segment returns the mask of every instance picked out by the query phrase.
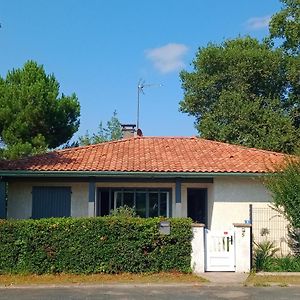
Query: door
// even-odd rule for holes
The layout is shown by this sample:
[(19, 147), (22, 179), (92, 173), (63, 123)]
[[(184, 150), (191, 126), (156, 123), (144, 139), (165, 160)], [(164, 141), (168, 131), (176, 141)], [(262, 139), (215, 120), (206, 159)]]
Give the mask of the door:
[(110, 214), (111, 209), (113, 209), (113, 202), (111, 199), (111, 193), (109, 189), (101, 188), (102, 189), (98, 189), (97, 204), (96, 215), (99, 216), (106, 216)]
[(235, 271), (235, 240), (234, 231), (212, 231), (205, 229), (206, 267), (206, 271)]
[(188, 189), (187, 192), (187, 212), (188, 210), (187, 216), (191, 218), (194, 222), (205, 224), (207, 225), (207, 189)]

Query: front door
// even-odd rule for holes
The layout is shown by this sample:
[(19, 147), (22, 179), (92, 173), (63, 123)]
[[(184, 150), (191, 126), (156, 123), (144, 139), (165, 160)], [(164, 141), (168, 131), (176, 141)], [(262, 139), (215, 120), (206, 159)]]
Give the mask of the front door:
[(207, 225), (207, 189), (196, 189), (192, 188), (187, 190), (187, 209), (188, 213), (187, 216), (191, 218), (194, 222), (205, 224)]

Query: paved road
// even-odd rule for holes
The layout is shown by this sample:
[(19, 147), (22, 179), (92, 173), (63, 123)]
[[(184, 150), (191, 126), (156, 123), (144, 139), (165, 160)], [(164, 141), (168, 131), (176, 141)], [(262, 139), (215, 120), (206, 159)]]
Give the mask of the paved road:
[(229, 287), (201, 286), (137, 286), (132, 285), (128, 286), (78, 287), (55, 287), (33, 288), (29, 287), (23, 288), (0, 288), (0, 299), (24, 299), (28, 300), (43, 299), (51, 300), (58, 299), (62, 299), (66, 300), (71, 299), (151, 299), (170, 299), (174, 300), (185, 299), (249, 299), (273, 299), (286, 299), (291, 300), (295, 299), (300, 300), (300, 287), (241, 287), (243, 286)]

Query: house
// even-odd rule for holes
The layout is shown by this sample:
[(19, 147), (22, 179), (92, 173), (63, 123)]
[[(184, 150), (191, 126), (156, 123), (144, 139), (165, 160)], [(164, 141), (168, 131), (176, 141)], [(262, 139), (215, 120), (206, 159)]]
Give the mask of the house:
[[(193, 137), (137, 137), (87, 146), (55, 151), (14, 161), (0, 162), (0, 217), (18, 219), (69, 216), (101, 216), (109, 214), (110, 210), (125, 204), (134, 207), (139, 215), (143, 217), (161, 216), (172, 217), (190, 217), (196, 222), (205, 224), (208, 229), (222, 229), (231, 228), (233, 223), (243, 223), (249, 219), (249, 204), (265, 208), (272, 199), (261, 180), (262, 176), (275, 170), (276, 165), (283, 163), (285, 158), (283, 154), (234, 145)], [(8, 186), (8, 200), (5, 204), (5, 190)]]

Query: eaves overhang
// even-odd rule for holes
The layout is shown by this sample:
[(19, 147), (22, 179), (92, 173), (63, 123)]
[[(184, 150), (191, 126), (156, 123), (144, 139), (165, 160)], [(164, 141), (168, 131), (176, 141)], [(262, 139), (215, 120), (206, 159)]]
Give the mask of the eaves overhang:
[(118, 177), (135, 178), (192, 178), (211, 177), (228, 176), (251, 177), (256, 177), (265, 176), (271, 173), (253, 172), (145, 172), (111, 171), (36, 171), (30, 170), (26, 171), (22, 170), (2, 170), (0, 173), (0, 177), (7, 177), (11, 178), (16, 177), (59, 177), (63, 178), (94, 177), (109, 177), (114, 178)]

